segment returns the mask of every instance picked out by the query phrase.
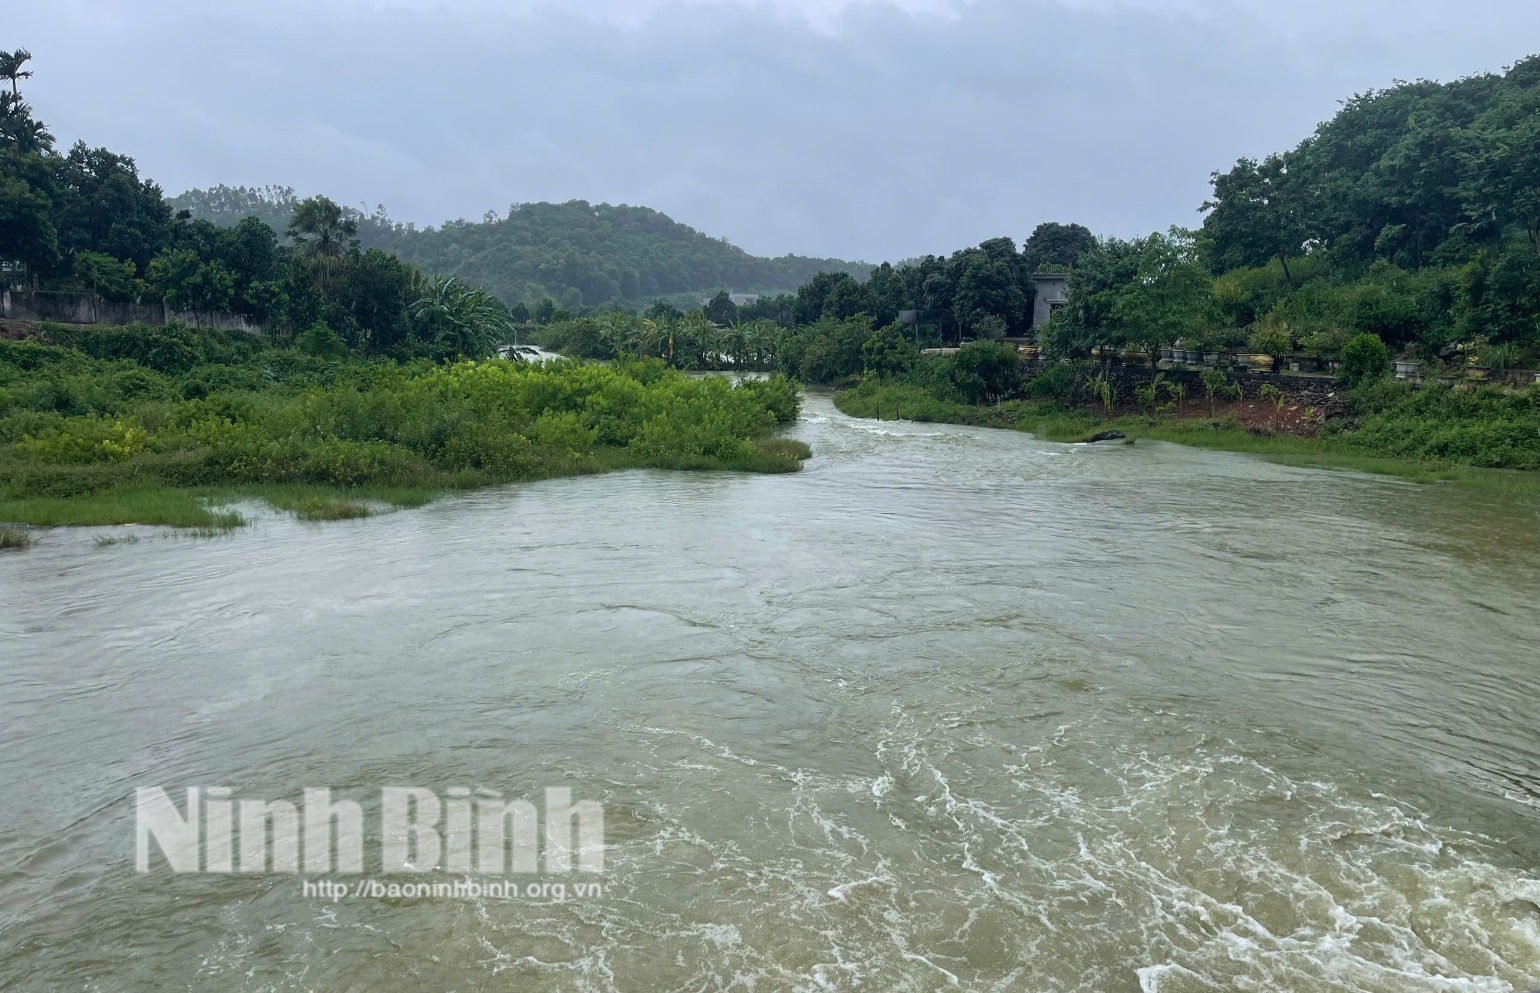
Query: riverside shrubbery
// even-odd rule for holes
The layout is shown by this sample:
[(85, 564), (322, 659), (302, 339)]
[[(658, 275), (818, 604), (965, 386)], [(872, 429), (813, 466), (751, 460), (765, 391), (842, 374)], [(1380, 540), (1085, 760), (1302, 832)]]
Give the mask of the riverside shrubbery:
[(68, 498), (155, 487), (238, 488), (304, 484), (346, 489), (375, 486), (440, 489), (636, 467), (785, 472), (797, 469), (806, 449), (768, 437), (775, 427), (795, 419), (800, 403), (797, 386), (781, 378), (734, 384), (721, 377), (693, 378), (652, 361), (601, 366), (564, 362), (539, 367), (497, 360), (453, 364), (334, 361), (289, 350), (261, 348), (223, 350), (196, 332), (166, 334), (158, 344), (133, 342), (130, 331), (84, 336), (83, 348), (0, 341), (0, 520), (26, 516), (3, 505), (40, 497)]
[[(1289, 440), (1285, 454), (1296, 455), (1308, 449), (1358, 458), (1396, 459), (1494, 469), (1540, 470), (1540, 386), (1517, 392), (1494, 387), (1413, 387), (1384, 377), (1383, 346), (1374, 341), (1365, 350), (1367, 358), (1356, 371), (1362, 383), (1350, 391), (1351, 415), (1328, 423), (1320, 438)], [(1231, 419), (1158, 423), (1146, 414), (1124, 417), (1102, 407), (1087, 382), (1093, 367), (1054, 363), (1043, 367), (1000, 404), (980, 404), (964, 387), (976, 361), (959, 370), (958, 358), (924, 357), (899, 375), (868, 375), (836, 398), (837, 407), (851, 416), (955, 423), (1026, 430), (1052, 440), (1077, 441), (1109, 428), (1140, 436), (1249, 451), (1258, 449), (1258, 436), (1274, 433), (1268, 426), (1246, 427)], [(1008, 379), (995, 388), (1004, 393)]]
[(1540, 386), (1521, 392), (1510, 392), (1492, 387), (1481, 388), (1429, 386), (1417, 390), (1389, 380), (1357, 390), (1354, 398), (1361, 413), (1357, 429), (1344, 433), (1343, 438), (1355, 447), (1379, 455), (1462, 464), (1480, 467), (1535, 470), (1540, 468)]

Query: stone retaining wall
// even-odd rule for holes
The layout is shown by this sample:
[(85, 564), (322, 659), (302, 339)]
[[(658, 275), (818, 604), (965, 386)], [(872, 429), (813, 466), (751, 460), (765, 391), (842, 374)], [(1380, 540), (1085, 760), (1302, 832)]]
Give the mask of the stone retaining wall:
[[(1329, 418), (1349, 411), (1343, 384), (1334, 379), (1276, 375), (1252, 372), (1228, 375), (1229, 380), (1240, 385), (1247, 399), (1258, 397), (1264, 384), (1274, 386), (1287, 396), (1291, 404), (1320, 408)], [(1148, 368), (1133, 368), (1122, 366), (1106, 366), (1106, 376), (1118, 384), (1120, 395), (1131, 397), (1135, 387), (1148, 382), (1151, 375)], [(1167, 381), (1183, 384), (1188, 400), (1204, 397), (1200, 371), (1191, 369), (1161, 370)], [(1048, 364), (1040, 360), (1024, 362), (1024, 370), (1029, 377), (1035, 376)]]

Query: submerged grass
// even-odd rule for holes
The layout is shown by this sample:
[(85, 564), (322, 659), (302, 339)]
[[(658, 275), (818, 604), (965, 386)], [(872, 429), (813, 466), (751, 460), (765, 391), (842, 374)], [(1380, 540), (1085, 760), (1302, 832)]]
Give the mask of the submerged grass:
[(29, 548), (36, 543), (36, 538), (30, 531), (18, 528), (0, 528), (0, 550), (16, 550)]
[(733, 471), (757, 473), (795, 473), (812, 452), (804, 442), (774, 437), (754, 440), (746, 451), (731, 458), (696, 454), (672, 457), (642, 456), (626, 449), (596, 449), (583, 459), (552, 460), (518, 472), (497, 474), (471, 471), (425, 473), (421, 482), (410, 485), (376, 484), (345, 486), (318, 484), (254, 484), (181, 488), (164, 486), (116, 487), (70, 496), (0, 496), (0, 519), (44, 527), (73, 526), (155, 525), (223, 533), (248, 523), (240, 512), (229, 508), (238, 503), (261, 503), (308, 521), (334, 521), (366, 518), (391, 509), (419, 509), (445, 493), (484, 487), (642, 468), (658, 468), (688, 471)]

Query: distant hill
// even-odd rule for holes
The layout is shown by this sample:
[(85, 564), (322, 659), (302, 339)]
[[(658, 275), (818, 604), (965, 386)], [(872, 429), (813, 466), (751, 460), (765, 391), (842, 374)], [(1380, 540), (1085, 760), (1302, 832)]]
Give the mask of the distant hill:
[[(491, 212), (479, 222), (459, 220), (424, 229), (392, 221), (382, 206), (374, 214), (352, 211), (363, 247), (389, 249), (435, 273), (452, 273), (493, 292), (511, 304), (521, 300), (534, 303), (548, 296), (567, 306), (621, 303), (639, 307), (657, 298), (708, 297), (719, 290), (750, 293), (793, 293), (821, 271), (841, 271), (865, 280), (873, 267), (863, 263), (792, 256), (766, 258), (753, 256), (723, 239), (712, 238), (649, 208), (590, 203), (579, 200), (560, 204), (542, 203), (514, 204), (505, 218)], [(218, 187), (187, 192), (170, 200), (173, 207), (222, 226), (234, 226), (247, 216), (256, 216), (282, 234), (300, 197), (287, 187)]]

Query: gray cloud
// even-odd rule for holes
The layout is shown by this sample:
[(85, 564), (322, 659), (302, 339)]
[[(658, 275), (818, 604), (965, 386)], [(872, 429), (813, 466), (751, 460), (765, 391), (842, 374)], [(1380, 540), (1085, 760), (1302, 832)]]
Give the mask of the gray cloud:
[(278, 183), (360, 204), (386, 203), (396, 217), (429, 224), (521, 201), (574, 199), (645, 204), (762, 254), (796, 253), (880, 259), (946, 251), (1001, 234), (1022, 238), (1041, 220), (1080, 221), (1101, 232), (1128, 235), (1196, 220), (1209, 171), (1298, 142), (1347, 95), (1400, 78), (1450, 78), (1515, 62), (1540, 36), (1540, 9), (1530, 0), (1472, 0), (1452, 19), (1445, 0), (1296, 0), (1291, 4), (1189, 0), (589, 0), (585, 3), (289, 0), (211, 4), (189, 0), (21, 0), (0, 47), (27, 46), (37, 59), (29, 97), (62, 141), (80, 138), (130, 154), (172, 193), (192, 186)]

